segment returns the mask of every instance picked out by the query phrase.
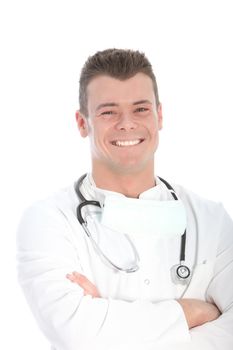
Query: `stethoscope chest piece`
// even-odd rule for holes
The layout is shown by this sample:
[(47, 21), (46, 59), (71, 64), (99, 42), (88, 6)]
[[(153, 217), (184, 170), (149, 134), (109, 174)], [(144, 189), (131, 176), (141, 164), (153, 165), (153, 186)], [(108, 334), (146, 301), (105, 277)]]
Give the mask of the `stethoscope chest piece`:
[(181, 264), (177, 264), (177, 265), (172, 266), (171, 271), (171, 277), (174, 284), (176, 284), (187, 285), (189, 282), (191, 278), (191, 272), (189, 268), (185, 265)]

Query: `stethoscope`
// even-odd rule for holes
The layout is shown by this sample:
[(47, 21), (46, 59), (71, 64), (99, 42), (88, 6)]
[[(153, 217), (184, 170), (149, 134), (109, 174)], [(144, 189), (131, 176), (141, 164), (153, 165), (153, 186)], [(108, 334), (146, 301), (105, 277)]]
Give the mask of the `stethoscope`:
[[(107, 265), (119, 271), (122, 271), (128, 273), (136, 272), (139, 268), (139, 256), (137, 251), (134, 245), (128, 236), (126, 234), (125, 237), (133, 250), (134, 256), (134, 260), (131, 267), (121, 267), (112, 262), (109, 258), (100, 248), (96, 242), (93, 238), (87, 224), (82, 215), (82, 208), (88, 205), (96, 206), (101, 208), (100, 202), (95, 200), (87, 200), (83, 195), (80, 190), (83, 181), (87, 174), (83, 174), (78, 180), (75, 185), (75, 190), (77, 195), (80, 202), (76, 210), (77, 218), (91, 242), (97, 253)], [(172, 266), (171, 273), (172, 279), (174, 283), (186, 284), (191, 276), (191, 272), (189, 268), (185, 264), (185, 258), (186, 236), (186, 228), (181, 238), (180, 249), (179, 264)], [(158, 178), (164, 183), (171, 194), (175, 200), (179, 200), (172, 186), (166, 181), (160, 177)]]

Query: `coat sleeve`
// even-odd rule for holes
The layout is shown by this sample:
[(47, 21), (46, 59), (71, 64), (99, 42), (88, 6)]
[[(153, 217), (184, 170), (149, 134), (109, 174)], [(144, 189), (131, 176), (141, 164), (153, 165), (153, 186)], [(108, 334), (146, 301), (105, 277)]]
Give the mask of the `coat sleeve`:
[(170, 300), (157, 303), (142, 301), (129, 302), (121, 300), (98, 298), (83, 295), (82, 289), (76, 284), (72, 283), (65, 277), (67, 273), (75, 270), (81, 272), (79, 259), (72, 240), (71, 229), (65, 217), (59, 209), (46, 203), (38, 203), (27, 210), (23, 216), (18, 229), (17, 240), (18, 278), (31, 309), (42, 331), (56, 350), (117, 349), (140, 349), (147, 350), (146, 344), (162, 344), (187, 341), (190, 339), (188, 328), (182, 308), (176, 301)]
[[(217, 320), (210, 322), (198, 327), (193, 328), (190, 332), (191, 337), (191, 341), (188, 345), (182, 344), (173, 347), (173, 350), (233, 350), (233, 221), (222, 207), (222, 220), (215, 266), (214, 275), (208, 287), (206, 294), (206, 300), (217, 305), (222, 314)], [(162, 349), (170, 350), (171, 349), (166, 347)]]

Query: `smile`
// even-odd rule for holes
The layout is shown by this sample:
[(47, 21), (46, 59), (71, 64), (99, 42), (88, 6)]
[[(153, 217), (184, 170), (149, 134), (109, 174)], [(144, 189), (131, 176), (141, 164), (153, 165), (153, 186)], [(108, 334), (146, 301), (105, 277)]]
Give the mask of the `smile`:
[(123, 141), (117, 140), (111, 142), (114, 146), (123, 147), (133, 146), (139, 144), (145, 140), (143, 139), (138, 139), (136, 140), (127, 140)]

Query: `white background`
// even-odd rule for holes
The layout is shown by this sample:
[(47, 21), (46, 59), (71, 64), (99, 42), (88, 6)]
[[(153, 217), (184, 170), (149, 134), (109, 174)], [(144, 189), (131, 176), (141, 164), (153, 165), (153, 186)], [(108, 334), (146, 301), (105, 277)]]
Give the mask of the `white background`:
[(222, 202), (233, 217), (232, 190), (232, 180), (233, 176), (232, 157), (233, 146), (232, 131), (233, 105), (232, 101), (233, 65), (232, 37), (233, 29), (232, 1), (180, 0), (143, 1), (129, 0), (76, 1), (72, 0), (25, 0), (17, 1), (7, 0), (0, 3), (0, 33), (1, 37), (0, 52), (0, 74), (1, 126), (0, 130), (1, 172), (1, 251), (0, 257), (1, 275), (1, 301), (0, 310), (1, 326), (0, 349), (49, 350), (49, 345), (38, 329), (17, 283), (15, 268), (15, 232), (22, 212), (31, 202), (73, 182), (79, 175), (90, 168), (88, 142), (80, 138), (75, 123), (75, 111), (78, 107), (78, 82), (80, 69), (88, 56), (99, 50), (111, 47), (138, 49), (146, 53), (153, 65), (157, 77), (164, 114), (164, 127), (161, 133), (160, 147), (156, 159), (156, 173), (170, 181), (182, 184), (203, 196)]

